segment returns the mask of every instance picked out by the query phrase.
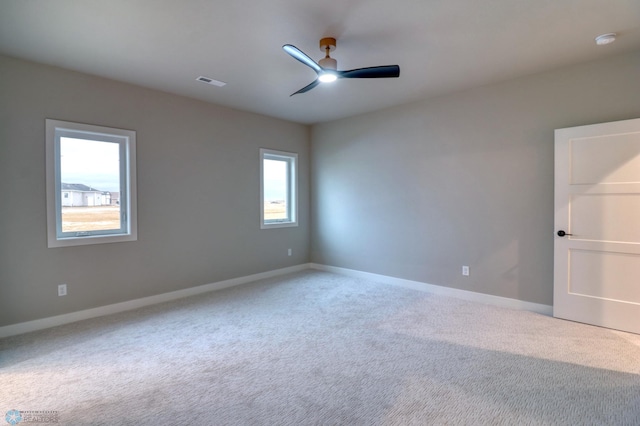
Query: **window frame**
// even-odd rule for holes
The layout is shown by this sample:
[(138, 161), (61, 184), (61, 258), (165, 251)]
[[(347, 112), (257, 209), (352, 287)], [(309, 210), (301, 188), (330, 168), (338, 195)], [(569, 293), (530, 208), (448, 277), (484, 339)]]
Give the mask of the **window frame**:
[[(298, 153), (281, 151), (272, 149), (262, 148), (260, 150), (260, 229), (266, 229), (292, 227), (298, 227)], [(287, 165), (287, 198), (286, 202), (288, 219), (283, 220), (265, 220), (264, 214), (265, 210), (264, 165), (265, 160), (285, 161)]]
[[(48, 248), (132, 241), (137, 241), (137, 203), (136, 180), (136, 131), (86, 124), (50, 119), (45, 119), (46, 137), (46, 194), (47, 216), (47, 240)], [(68, 137), (105, 142), (117, 143), (119, 147), (120, 171), (120, 218), (121, 228), (117, 230), (98, 230), (72, 233), (62, 231), (62, 193), (60, 143), (61, 137)]]

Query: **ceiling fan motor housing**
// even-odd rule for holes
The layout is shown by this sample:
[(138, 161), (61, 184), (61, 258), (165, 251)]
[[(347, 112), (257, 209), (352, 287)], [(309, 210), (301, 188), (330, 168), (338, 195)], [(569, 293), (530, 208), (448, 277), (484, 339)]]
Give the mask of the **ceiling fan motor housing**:
[(318, 61), (318, 63), (322, 68), (326, 69), (337, 70), (337, 62), (334, 58), (326, 57)]
[(323, 69), (337, 70), (337, 61), (334, 59), (329, 57), (329, 52), (335, 50), (336, 46), (336, 39), (331, 37), (327, 37), (320, 40), (319, 45), (321, 51), (326, 52), (326, 57), (318, 61), (318, 63)]

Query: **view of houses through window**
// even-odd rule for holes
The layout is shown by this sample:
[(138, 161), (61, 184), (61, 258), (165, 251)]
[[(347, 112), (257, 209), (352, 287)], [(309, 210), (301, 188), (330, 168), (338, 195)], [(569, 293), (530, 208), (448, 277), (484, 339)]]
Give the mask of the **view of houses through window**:
[(137, 241), (136, 161), (136, 131), (86, 124), (46, 119), (46, 141), (47, 239), (49, 248), (95, 244)]
[(120, 181), (120, 164), (119, 143), (60, 137), (60, 163), (61, 223), (63, 232), (78, 232), (116, 230), (121, 228)]

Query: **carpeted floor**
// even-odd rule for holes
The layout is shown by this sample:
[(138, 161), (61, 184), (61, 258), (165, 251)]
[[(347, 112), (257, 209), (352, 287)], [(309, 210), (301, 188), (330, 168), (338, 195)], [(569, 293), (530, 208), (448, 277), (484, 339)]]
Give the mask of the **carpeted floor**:
[(0, 340), (0, 421), (8, 411), (54, 411), (61, 424), (74, 425), (406, 425), (468, 424), (536, 425), (640, 425), (640, 336), (550, 318), (534, 313), (498, 308), (323, 272), (307, 271), (178, 301)]

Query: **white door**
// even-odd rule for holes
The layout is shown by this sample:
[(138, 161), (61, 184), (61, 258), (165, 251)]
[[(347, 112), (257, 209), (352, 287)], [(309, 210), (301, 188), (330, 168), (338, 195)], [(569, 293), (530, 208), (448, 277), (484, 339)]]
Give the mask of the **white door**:
[(640, 119), (555, 130), (555, 186), (554, 303), (553, 312), (556, 317), (640, 334)]

